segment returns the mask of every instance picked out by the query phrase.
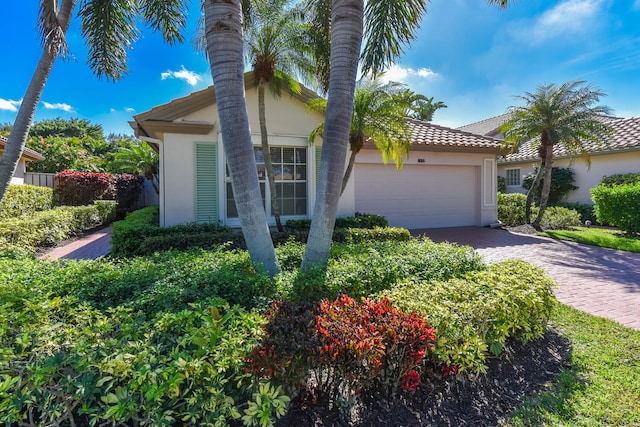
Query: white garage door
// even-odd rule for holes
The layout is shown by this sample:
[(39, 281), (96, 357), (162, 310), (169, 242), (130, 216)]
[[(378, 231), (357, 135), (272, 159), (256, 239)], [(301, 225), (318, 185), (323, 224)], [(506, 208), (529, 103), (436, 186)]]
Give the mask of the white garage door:
[(357, 212), (377, 214), (385, 216), (391, 226), (410, 228), (435, 228), (479, 225), (478, 209), (480, 188), (479, 168), (471, 166), (448, 166), (406, 165), (399, 171), (392, 165), (381, 165), (361, 164), (355, 166), (355, 208)]

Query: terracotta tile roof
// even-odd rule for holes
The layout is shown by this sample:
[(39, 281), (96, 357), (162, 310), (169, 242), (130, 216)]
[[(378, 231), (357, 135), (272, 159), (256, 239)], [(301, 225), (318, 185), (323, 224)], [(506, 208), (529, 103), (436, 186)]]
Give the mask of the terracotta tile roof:
[[(45, 160), (45, 157), (43, 156), (39, 153), (31, 149), (25, 147), (24, 151), (22, 156), (26, 158), (27, 160), (32, 161), (38, 161)], [(7, 141), (6, 137), (0, 136), (0, 149), (4, 149), (4, 148)]]
[[(606, 139), (603, 144), (599, 145), (592, 142), (585, 143), (585, 149), (591, 154), (599, 154), (629, 151), (640, 151), (640, 117), (625, 118), (609, 117), (604, 117), (603, 121), (614, 129), (614, 133)], [(518, 163), (538, 160), (536, 139), (530, 142), (523, 144), (516, 153), (510, 154), (499, 160), (499, 163)], [(574, 157), (577, 155), (571, 153), (562, 146), (556, 145), (554, 148), (554, 158), (561, 158)]]
[(412, 129), (414, 149), (435, 150), (443, 151), (447, 150), (477, 152), (490, 152), (499, 153), (502, 147), (501, 142), (495, 138), (480, 135), (460, 130), (437, 125), (430, 123), (413, 119), (408, 119), (408, 122)]

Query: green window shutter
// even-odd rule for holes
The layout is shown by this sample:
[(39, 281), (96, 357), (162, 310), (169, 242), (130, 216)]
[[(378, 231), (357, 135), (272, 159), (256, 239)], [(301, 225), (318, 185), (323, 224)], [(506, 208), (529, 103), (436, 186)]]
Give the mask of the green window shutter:
[(218, 159), (217, 144), (205, 143), (195, 143), (194, 151), (195, 163), (195, 219), (196, 223), (214, 223), (219, 221), (218, 190), (218, 180), (217, 161)]
[(316, 180), (316, 184), (317, 184), (319, 180), (320, 166), (321, 158), (322, 146), (315, 145), (315, 164)]

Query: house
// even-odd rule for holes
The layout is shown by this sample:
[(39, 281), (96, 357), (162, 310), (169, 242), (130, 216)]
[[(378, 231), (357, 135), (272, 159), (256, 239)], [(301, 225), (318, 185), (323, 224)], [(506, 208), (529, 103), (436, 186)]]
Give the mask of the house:
[[(553, 167), (573, 168), (575, 180), (574, 185), (579, 187), (568, 194), (566, 201), (592, 204), (590, 189), (598, 185), (604, 176), (634, 172), (640, 172), (640, 117), (625, 118), (611, 117), (603, 117), (603, 121), (614, 129), (614, 133), (605, 140), (604, 144), (599, 145), (591, 142), (584, 145), (589, 154), (590, 166), (584, 160), (582, 156), (573, 154), (560, 145), (554, 147)], [(505, 178), (508, 192), (527, 192), (522, 186), (523, 177), (533, 172), (538, 165), (540, 160), (537, 153), (535, 144), (525, 143), (514, 153), (498, 158), (498, 176)], [(458, 128), (465, 131), (493, 137), (499, 139), (503, 139), (498, 130), (499, 126), (509, 119), (510, 114), (504, 114)]]
[[(41, 154), (35, 151), (28, 148), (25, 148), (21, 157), (19, 161), (18, 166), (11, 181), (12, 184), (23, 184), (26, 171), (26, 163), (32, 161), (41, 161), (45, 159)], [(7, 140), (4, 136), (0, 136), (0, 155), (4, 149)]]
[[(403, 169), (398, 171), (393, 164), (385, 165), (380, 154), (371, 143), (358, 154), (352, 177), (339, 202), (338, 216), (347, 216), (362, 212), (384, 215), (392, 225), (410, 228), (425, 228), (492, 224), (497, 221), (496, 193), (496, 156), (500, 151), (500, 143), (494, 139), (413, 120), (408, 120), (413, 129), (414, 141), (410, 156), (405, 160)], [(130, 123), (137, 137), (147, 142), (160, 153), (160, 220), (162, 226), (193, 222), (219, 222), (234, 227), (240, 226), (226, 167), (214, 90), (210, 87), (136, 115)], [(319, 112), (306, 112), (306, 102), (318, 95), (303, 87), (300, 94), (283, 93), (281, 97), (266, 96), (267, 124), (272, 157), (281, 201), (280, 211), (283, 220), (312, 217), (322, 142), (320, 138), (310, 144), (308, 138), (309, 132), (325, 120)], [(259, 129), (257, 94), (252, 75), (248, 72), (245, 76), (246, 99), (251, 130)], [(260, 135), (254, 131), (253, 138), (259, 174), (266, 212), (269, 218), (271, 210), (260, 146)]]

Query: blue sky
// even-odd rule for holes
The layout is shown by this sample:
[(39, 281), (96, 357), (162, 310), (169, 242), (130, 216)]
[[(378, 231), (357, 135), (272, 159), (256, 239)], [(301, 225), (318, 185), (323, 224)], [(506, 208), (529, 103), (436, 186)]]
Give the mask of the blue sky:
[[(562, 0), (558, 1), (516, 0), (509, 8), (502, 10), (481, 0), (431, 0), (416, 41), (387, 73), (386, 78), (408, 84), (413, 90), (447, 103), (448, 108), (436, 112), (434, 123), (455, 127), (503, 113), (510, 107), (520, 102), (513, 96), (534, 91), (540, 83), (558, 83), (578, 79), (594, 84), (609, 95), (600, 101), (613, 109), (615, 115), (623, 117), (640, 116), (640, 0)], [(200, 11), (198, 1), (192, 0), (186, 44), (175, 46), (164, 45), (160, 36), (143, 29), (139, 40), (129, 54), (130, 73), (120, 82), (101, 80), (94, 76), (86, 64), (86, 48), (80, 35), (78, 19), (74, 20), (67, 35), (73, 58), (56, 62), (42, 96), (35, 120), (80, 117), (102, 125), (106, 133), (132, 133), (127, 123), (133, 115), (211, 85), (209, 68), (204, 56), (195, 52), (190, 43)], [(38, 1), (10, 2), (3, 7), (3, 28), (0, 37), (4, 62), (0, 70), (0, 123), (12, 122), (41, 52), (36, 27)]]

